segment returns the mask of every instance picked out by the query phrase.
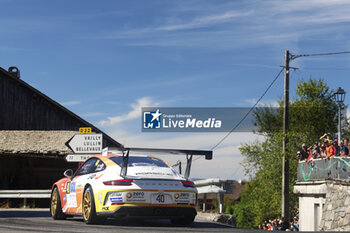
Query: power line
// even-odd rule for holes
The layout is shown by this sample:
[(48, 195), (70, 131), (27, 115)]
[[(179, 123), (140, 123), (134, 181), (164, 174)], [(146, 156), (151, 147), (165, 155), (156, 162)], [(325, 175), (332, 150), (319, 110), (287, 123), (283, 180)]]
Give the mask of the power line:
[[(212, 150), (216, 149), (231, 133), (237, 129), (237, 128), (247, 117), (269, 90), (278, 78), (284, 69), (284, 67), (283, 67), (268, 87), (257, 101), (250, 109), (246, 114), (230, 131), (214, 146), (210, 149)], [(319, 56), (333, 55), (346, 54), (350, 54), (350, 51), (343, 51), (341, 52), (322, 53), (314, 54), (308, 54), (290, 55), (290, 60), (293, 60), (300, 57)], [(193, 160), (194, 161), (198, 159), (202, 157), (199, 157)]]
[(310, 54), (306, 54), (292, 55), (291, 53), (290, 57), (290, 60), (293, 60), (300, 57), (318, 56), (331, 55), (347, 54), (350, 54), (350, 51), (344, 51), (340, 52), (336, 52), (326, 53)]
[(277, 75), (273, 80), (271, 83), (260, 97), (256, 102), (245, 115), (228, 133), (214, 146), (210, 149), (213, 150), (219, 146), (232, 132), (236, 130), (236, 129), (247, 117), (256, 106), (269, 90), (278, 78), (284, 69), (285, 68), (282, 68)]

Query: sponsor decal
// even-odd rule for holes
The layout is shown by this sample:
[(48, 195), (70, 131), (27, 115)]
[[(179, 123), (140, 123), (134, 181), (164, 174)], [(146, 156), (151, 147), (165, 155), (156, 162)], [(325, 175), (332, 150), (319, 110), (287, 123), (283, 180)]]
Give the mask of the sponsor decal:
[(70, 192), (70, 188), (71, 182), (67, 182), (66, 185), (66, 193), (69, 194)]
[(188, 193), (176, 193), (174, 194), (175, 202), (187, 203), (189, 202), (190, 194)]
[(144, 198), (144, 192), (132, 192), (133, 199), (134, 198)]
[(145, 193), (141, 191), (135, 191), (133, 192), (128, 192), (126, 195), (128, 201), (137, 202), (141, 202), (145, 201)]
[(68, 194), (67, 197), (67, 202), (66, 207), (77, 207), (77, 205), (76, 194), (74, 193), (70, 194)]
[(109, 207), (108, 206), (106, 207), (102, 207), (102, 210), (109, 211)]
[(113, 203), (119, 203), (123, 202), (122, 198), (120, 197), (114, 197), (110, 198), (110, 201)]
[(109, 197), (121, 197), (122, 196), (122, 192), (111, 192), (109, 195)]
[(76, 191), (76, 182), (71, 182), (70, 188), (70, 192), (73, 193), (77, 192)]

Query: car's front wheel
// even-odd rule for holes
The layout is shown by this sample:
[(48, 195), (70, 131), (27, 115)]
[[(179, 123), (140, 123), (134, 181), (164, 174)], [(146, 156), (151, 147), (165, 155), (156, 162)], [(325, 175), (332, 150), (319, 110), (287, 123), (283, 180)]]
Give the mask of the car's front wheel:
[(93, 191), (91, 187), (89, 187), (91, 186), (87, 187), (84, 193), (83, 198), (82, 208), (83, 216), (84, 221), (88, 224), (92, 224), (97, 223), (98, 217), (97, 219), (95, 204)]
[(62, 211), (61, 202), (59, 194), (57, 187), (55, 187), (52, 192), (51, 195), (51, 200), (50, 211), (53, 218), (54, 219), (65, 219), (66, 217), (66, 216)]

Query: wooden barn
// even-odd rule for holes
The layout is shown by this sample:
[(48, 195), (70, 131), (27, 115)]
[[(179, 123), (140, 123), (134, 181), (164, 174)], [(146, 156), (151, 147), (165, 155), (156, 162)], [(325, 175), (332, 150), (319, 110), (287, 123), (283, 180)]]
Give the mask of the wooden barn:
[(91, 127), (93, 133), (103, 133), (103, 147), (121, 147), (119, 143), (96, 127), (75, 114), (25, 82), (21, 80), (19, 70), (15, 67), (11, 67), (7, 70), (0, 68), (0, 190), (21, 189), (50, 189), (53, 182), (63, 176), (63, 172), (69, 168), (77, 169), (78, 163), (69, 163), (64, 160), (65, 155), (74, 153), (65, 144), (70, 138), (79, 133), (79, 128), (84, 127)]

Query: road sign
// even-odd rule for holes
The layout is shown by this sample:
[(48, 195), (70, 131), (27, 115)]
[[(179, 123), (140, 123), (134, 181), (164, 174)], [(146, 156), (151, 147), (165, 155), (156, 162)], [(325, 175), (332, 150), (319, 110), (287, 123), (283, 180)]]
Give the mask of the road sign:
[(83, 127), (79, 128), (79, 133), (82, 134), (91, 134), (92, 132), (92, 131), (91, 127)]
[(103, 137), (102, 134), (77, 134), (72, 137), (67, 143), (67, 145), (71, 148), (74, 153), (79, 154), (85, 154), (90, 153), (88, 154), (95, 153), (101, 153), (102, 151), (102, 141)]
[(83, 162), (88, 158), (93, 155), (89, 154), (90, 155), (85, 154), (70, 154), (65, 157), (65, 158), (67, 162)]

